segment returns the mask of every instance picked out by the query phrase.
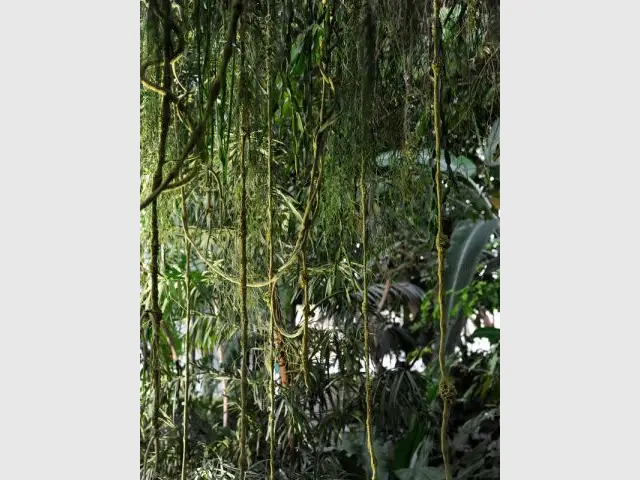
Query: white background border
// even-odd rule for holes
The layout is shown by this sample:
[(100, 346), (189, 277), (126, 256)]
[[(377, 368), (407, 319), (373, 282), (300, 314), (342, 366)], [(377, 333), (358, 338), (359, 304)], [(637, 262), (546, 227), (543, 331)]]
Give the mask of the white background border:
[(139, 478), (139, 56), (139, 3), (131, 0), (92, 2), (75, 0), (59, 2), (35, 1), (3, 2), (0, 14), (0, 47), (3, 53), (0, 69), (0, 273), (0, 344), (4, 352), (0, 381), (0, 477), (4, 479), (122, 480)]
[[(5, 2), (0, 15), (0, 43), (3, 52), (0, 73), (0, 175), (1, 235), (0, 338), (4, 356), (0, 392), (0, 479), (139, 479), (138, 297), (139, 293), (139, 7), (137, 1), (75, 2)], [(506, 479), (637, 478), (637, 434), (640, 424), (633, 390), (639, 377), (636, 348), (639, 288), (638, 221), (639, 120), (637, 4), (630, 2), (570, 2), (538, 1), (503, 2), (501, 21), (501, 154), (502, 320), (502, 435), (501, 476)]]

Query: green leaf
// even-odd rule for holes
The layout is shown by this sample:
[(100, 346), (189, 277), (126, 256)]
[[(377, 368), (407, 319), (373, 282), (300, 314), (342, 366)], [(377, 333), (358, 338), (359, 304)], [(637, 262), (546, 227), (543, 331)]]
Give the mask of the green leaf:
[(299, 56), (302, 51), (304, 44), (304, 39), (305, 37), (304, 32), (298, 35), (294, 44), (291, 48), (290, 55), (290, 62), (292, 65), (295, 61)]
[[(446, 155), (448, 152), (451, 162), (451, 166), (450, 166), (452, 173), (461, 175), (467, 178), (473, 178), (477, 173), (477, 169), (473, 161), (465, 156), (461, 155), (458, 156), (450, 152), (443, 151), (441, 151), (440, 166), (442, 172), (448, 172), (448, 167), (446, 163)], [(425, 165), (426, 164), (433, 166), (435, 163), (435, 157), (433, 152), (428, 149), (423, 149), (418, 154), (417, 163)]]
[(467, 319), (463, 311), (454, 312), (454, 308), (458, 306), (461, 292), (468, 287), (475, 276), (480, 255), (489, 241), (490, 237), (499, 226), (499, 218), (487, 221), (482, 220), (474, 222), (466, 221), (457, 225), (452, 235), (450, 248), (447, 253), (444, 280), (446, 294), (444, 307), (446, 320), (448, 325), (445, 352), (450, 355), (460, 340), (460, 336)]
[(499, 157), (495, 158), (495, 154), (498, 146), (500, 142), (500, 119), (498, 118), (493, 124), (489, 135), (487, 139), (486, 144), (484, 151), (485, 163), (489, 166), (498, 166), (500, 162), (499, 161)]
[(291, 74), (294, 77), (300, 76), (304, 71), (305, 67), (305, 57), (303, 54), (299, 54), (296, 58), (295, 62), (292, 63)]
[(295, 118), (296, 116), (297, 126), (299, 132), (304, 132), (304, 126), (303, 121), (301, 115), (297, 112), (296, 111)]
[(423, 422), (415, 421), (413, 427), (407, 432), (403, 438), (398, 441), (394, 449), (392, 468), (393, 470), (404, 469), (410, 467), (412, 457), (415, 451), (422, 441), (427, 433), (427, 425)]
[(295, 204), (295, 200), (291, 196), (279, 189), (275, 189), (275, 193), (282, 198), (286, 205), (300, 223), (304, 222), (303, 221), (303, 216), (297, 208)]
[[(470, 178), (475, 176), (477, 172), (477, 169), (473, 161), (466, 157), (461, 155), (457, 156), (450, 154), (451, 160), (451, 169), (453, 173), (457, 173), (465, 176)], [(441, 162), (441, 169), (443, 172), (447, 171), (446, 159), (443, 151)]]
[(283, 117), (287, 117), (291, 114), (292, 110), (292, 108), (290, 100), (288, 96), (287, 96), (283, 102), (282, 108), (281, 109), (282, 115)]
[(441, 468), (429, 467), (422, 467), (418, 468), (408, 468), (395, 470), (394, 473), (400, 480), (441, 480), (445, 478), (443, 470)]
[(487, 338), (492, 345), (500, 341), (500, 329), (493, 327), (483, 327), (475, 330), (472, 336), (473, 339), (478, 338)]

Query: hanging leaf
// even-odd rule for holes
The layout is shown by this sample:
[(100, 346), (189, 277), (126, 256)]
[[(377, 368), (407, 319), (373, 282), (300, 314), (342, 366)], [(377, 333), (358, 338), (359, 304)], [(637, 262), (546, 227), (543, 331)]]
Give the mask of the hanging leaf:
[(295, 43), (292, 45), (290, 53), (290, 61), (293, 65), (297, 59), (300, 55), (303, 49), (304, 45), (305, 34), (303, 32), (297, 36)]
[(296, 112), (295, 115), (295, 116), (297, 123), (297, 127), (300, 133), (305, 131), (303, 121), (301, 116), (300, 113)]
[(466, 320), (463, 309), (457, 309), (461, 293), (471, 282), (476, 272), (479, 259), (482, 252), (492, 235), (499, 225), (499, 219), (494, 219), (487, 221), (482, 220), (475, 222), (461, 222), (455, 229), (452, 235), (451, 244), (447, 254), (444, 279), (446, 296), (444, 305), (445, 311), (445, 317), (448, 325), (445, 349), (447, 354), (451, 354), (460, 340), (460, 336)]
[(499, 156), (496, 157), (496, 151), (499, 145), (500, 141), (500, 119), (498, 118), (493, 124), (489, 135), (487, 139), (484, 151), (484, 155), (485, 161), (488, 166), (499, 166)]
[(302, 215), (298, 209), (295, 204), (295, 200), (289, 195), (279, 189), (275, 189), (275, 193), (282, 198), (288, 208), (295, 216), (299, 223), (303, 223), (303, 219)]

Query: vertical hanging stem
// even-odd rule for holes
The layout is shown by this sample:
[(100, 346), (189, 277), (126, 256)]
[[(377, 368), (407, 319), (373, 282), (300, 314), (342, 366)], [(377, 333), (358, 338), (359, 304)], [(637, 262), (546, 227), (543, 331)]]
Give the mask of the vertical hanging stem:
[(363, 54), (364, 68), (364, 78), (362, 96), (362, 123), (361, 148), (363, 152), (361, 158), (359, 187), (360, 191), (360, 210), (362, 225), (361, 241), (362, 245), (363, 279), (362, 302), (362, 315), (364, 326), (365, 381), (366, 405), (366, 437), (372, 475), (372, 480), (376, 480), (377, 476), (376, 467), (376, 460), (373, 449), (372, 426), (372, 394), (369, 351), (370, 353), (370, 346), (368, 290), (367, 259), (367, 195), (365, 178), (366, 168), (366, 156), (370, 149), (370, 125), (374, 72), (374, 31), (371, 7), (368, 1), (364, 3), (364, 29), (365, 29)]
[[(154, 442), (154, 476), (157, 476), (157, 472), (160, 461), (160, 434), (159, 430), (161, 393), (160, 388), (160, 349), (161, 311), (159, 303), (159, 252), (160, 248), (159, 237), (158, 212), (157, 198), (154, 198), (151, 207), (151, 263), (150, 267), (151, 285), (151, 303), (150, 307), (153, 324), (152, 352), (153, 366), (153, 385), (154, 395), (152, 419), (152, 427)], [(158, 149), (158, 162), (153, 177), (152, 190), (157, 189), (163, 180), (163, 169), (166, 159), (166, 147), (170, 121), (170, 95), (164, 95), (162, 101), (161, 128)], [(164, 37), (163, 54), (164, 58), (163, 71), (163, 89), (167, 92), (171, 91), (172, 76), (170, 63), (172, 58), (171, 43), (171, 7), (170, 0), (164, 0)], [(154, 1), (150, 8), (158, 8)]]
[(440, 20), (440, 0), (433, 0), (433, 27), (434, 57), (432, 66), (434, 82), (433, 102), (435, 137), (435, 177), (437, 204), (437, 233), (436, 244), (438, 263), (437, 275), (438, 279), (438, 293), (440, 337), (438, 356), (440, 371), (440, 379), (439, 392), (443, 402), (441, 433), (441, 448), (445, 471), (445, 480), (451, 480), (452, 478), (447, 429), (451, 406), (455, 393), (452, 383), (447, 374), (447, 367), (445, 361), (445, 343), (447, 327), (444, 306), (445, 291), (444, 280), (445, 243), (443, 230), (441, 160), (442, 133), (441, 128), (441, 95), (443, 62), (442, 55), (442, 38)]
[(300, 255), (301, 259), (301, 274), (300, 281), (303, 293), (303, 322), (302, 345), (302, 366), (304, 381), (306, 388), (309, 389), (309, 378), (308, 339), (308, 331), (310, 311), (309, 298), (309, 289), (308, 282), (309, 280), (307, 264), (307, 250), (306, 252), (307, 243), (305, 239), (302, 246)]
[[(301, 261), (301, 271), (300, 282), (303, 292), (303, 324), (302, 347), (302, 364), (305, 386), (309, 389), (308, 329), (310, 315), (309, 290), (309, 280), (307, 260), (307, 241), (312, 229), (313, 217), (311, 213), (318, 205), (323, 175), (323, 152), (326, 139), (326, 131), (323, 131), (325, 118), (326, 82), (323, 78), (321, 90), (320, 106), (317, 133), (311, 138), (309, 149), (313, 159), (307, 204), (303, 218), (300, 255)], [(320, 47), (323, 60), (322, 71), (328, 78), (328, 60), (325, 46), (331, 39), (329, 15), (325, 11), (325, 20), (324, 24), (326, 37), (324, 44)], [(313, 17), (310, 16), (310, 23)], [(309, 112), (308, 117), (312, 117)]]
[[(304, 382), (307, 389), (309, 388), (308, 336), (309, 308), (308, 276), (307, 261), (307, 242), (305, 237), (301, 246), (300, 259), (301, 263), (300, 284), (303, 294), (303, 322), (302, 345), (302, 369)], [(312, 77), (311, 70), (313, 42), (313, 37), (305, 41), (306, 55), (306, 59), (304, 95), (304, 103), (306, 107), (305, 117), (307, 125), (311, 124), (313, 106), (312, 101)], [(307, 166), (308, 160), (311, 155), (310, 148), (311, 144), (310, 137), (307, 132), (303, 132), (302, 138), (303, 150), (303, 168)], [(313, 6), (313, 0), (307, 0), (307, 25), (310, 29), (314, 23)], [(314, 180), (312, 173), (311, 183), (313, 184)], [(308, 229), (307, 225), (303, 225), (303, 228)], [(311, 203), (312, 199), (307, 199)]]
[[(185, 353), (185, 378), (184, 397), (183, 420), (183, 444), (182, 461), (181, 480), (186, 480), (187, 462), (187, 445), (188, 423), (189, 405), (190, 383), (190, 319), (191, 313), (190, 290), (190, 254), (191, 252), (190, 245), (185, 236), (186, 259), (185, 262), (185, 279), (186, 301), (186, 327), (184, 351)], [(187, 211), (185, 190), (183, 186), (182, 191), (182, 223), (184, 232), (187, 232)]]
[(268, 268), (270, 321), (269, 326), (269, 358), (268, 362), (269, 370), (269, 396), (270, 400), (269, 419), (269, 480), (275, 480), (275, 449), (276, 445), (275, 430), (275, 360), (276, 356), (275, 333), (275, 323), (276, 319), (275, 308), (275, 300), (276, 282), (271, 283), (273, 276), (273, 234), (272, 169), (273, 154), (272, 135), (272, 114), (271, 110), (272, 96), (273, 42), (271, 35), (272, 27), (272, 15), (274, 15), (274, 8), (271, 0), (267, 0), (267, 56), (266, 60), (267, 82), (267, 132), (268, 152), (267, 175), (267, 202), (268, 206), (267, 229)]
[(442, 229), (443, 225), (442, 218), (442, 199), (441, 152), (440, 103), (440, 86), (442, 79), (440, 78), (441, 68), (440, 48), (439, 21), (439, 0), (434, 0), (434, 15), (433, 26), (434, 48), (434, 60), (432, 66), (434, 82), (433, 104), (435, 137), (435, 176), (437, 203), (437, 233), (436, 244), (438, 263), (437, 276), (438, 274), (438, 298), (440, 313), (440, 337), (439, 364), (442, 376), (445, 372), (444, 345), (444, 338), (446, 331), (446, 327), (444, 311), (444, 267), (442, 246), (443, 234)]
[(247, 353), (248, 335), (247, 292), (247, 269), (246, 236), (247, 232), (246, 219), (246, 149), (248, 145), (248, 112), (245, 102), (247, 94), (246, 75), (245, 67), (246, 51), (245, 39), (246, 25), (244, 20), (241, 24), (240, 37), (240, 75), (239, 88), (241, 115), (239, 161), (240, 159), (241, 199), (239, 226), (240, 254), (240, 265), (241, 327), (241, 406), (239, 442), (240, 444), (239, 461), (240, 479), (244, 480), (247, 464), (246, 452), (247, 402), (248, 378)]
[(364, 326), (365, 379), (366, 401), (366, 427), (367, 447), (370, 458), (372, 473), (372, 480), (376, 480), (376, 461), (373, 450), (372, 437), (372, 413), (370, 363), (369, 354), (370, 344), (369, 340), (368, 297), (367, 254), (367, 244), (366, 225), (367, 221), (366, 208), (365, 161), (365, 157), (363, 154), (361, 162), (360, 183), (360, 190), (361, 198), (360, 207), (362, 222), (362, 235), (361, 233), (363, 272), (363, 288), (362, 315)]

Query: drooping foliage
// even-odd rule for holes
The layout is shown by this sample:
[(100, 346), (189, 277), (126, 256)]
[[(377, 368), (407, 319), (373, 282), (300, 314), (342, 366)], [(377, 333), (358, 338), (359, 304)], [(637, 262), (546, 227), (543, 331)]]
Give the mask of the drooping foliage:
[[(446, 478), (497, 478), (499, 461), (499, 330), (493, 326), (493, 312), (499, 311), (499, 3), (492, 0), (449, 1), (417, 0), (267, 0), (253, 3), (246, 0), (144, 0), (141, 5), (141, 329), (141, 478)], [(443, 429), (442, 373), (458, 394), (451, 398)], [(475, 323), (475, 338), (485, 338), (489, 350), (479, 353), (471, 349), (466, 323)], [(438, 357), (447, 360), (441, 373)]]

